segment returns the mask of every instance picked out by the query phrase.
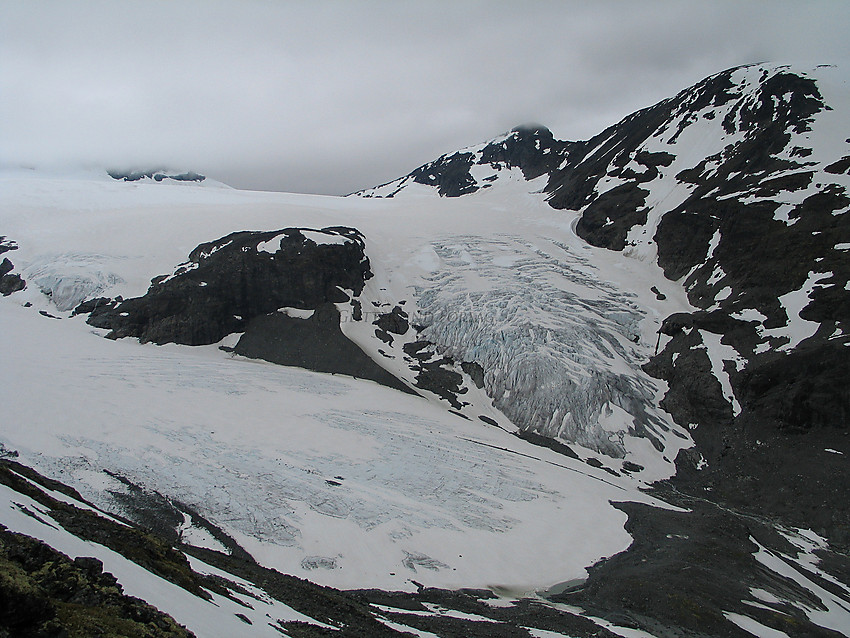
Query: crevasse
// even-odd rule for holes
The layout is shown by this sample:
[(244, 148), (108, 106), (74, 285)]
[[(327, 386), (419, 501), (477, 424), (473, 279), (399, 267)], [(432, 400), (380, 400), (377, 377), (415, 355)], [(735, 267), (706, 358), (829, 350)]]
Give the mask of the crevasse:
[[(625, 435), (648, 437), (659, 450), (667, 422), (653, 411), (655, 386), (639, 368), (640, 358), (634, 347), (642, 314), (630, 295), (597, 278), (588, 263), (556, 242), (542, 248), (517, 237), (486, 238), (458, 237), (432, 243), (443, 265), (416, 291), (423, 337), (457, 360), (479, 363), (485, 371), (485, 389), (497, 408), (522, 429), (576, 443), (611, 456), (622, 457), (626, 454)], [(612, 425), (613, 406), (621, 408), (629, 417)]]

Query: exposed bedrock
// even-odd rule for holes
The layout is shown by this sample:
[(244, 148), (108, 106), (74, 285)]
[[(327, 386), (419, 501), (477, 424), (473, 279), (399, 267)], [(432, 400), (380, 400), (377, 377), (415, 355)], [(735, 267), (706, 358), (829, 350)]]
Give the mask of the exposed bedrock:
[[(5, 256), (0, 263), (0, 295), (7, 296), (26, 287), (26, 282), (19, 274), (12, 272), (15, 268), (14, 264)], [(9, 240), (4, 236), (0, 236), (0, 254), (17, 249), (17, 244), (13, 241)]]
[(126, 300), (92, 299), (78, 306), (76, 313), (91, 313), (87, 321), (93, 326), (110, 329), (109, 338), (136, 337), (145, 342), (199, 345), (216, 343), (231, 333), (244, 333), (231, 351), (245, 356), (322, 372), (339, 373), (369, 379), (406, 392), (412, 391), (371, 359), (340, 331), (340, 313), (334, 304), (347, 302), (362, 291), (365, 281), (372, 276), (361, 233), (351, 228), (301, 229), (291, 228), (267, 232), (241, 231), (197, 247), (172, 275), (155, 277), (145, 296)]
[(265, 232), (241, 231), (199, 246), (191, 252), (188, 261), (178, 267), (172, 275), (155, 277), (146, 295), (138, 298), (112, 301), (94, 300), (81, 305), (77, 311), (91, 313), (87, 323), (110, 330), (109, 338), (137, 337), (143, 342), (199, 345), (216, 343), (230, 333), (244, 332), (252, 319), (285, 307), (312, 311), (322, 304), (349, 301), (352, 294), (358, 294), (371, 274), (361, 233), (349, 228), (325, 229), (321, 231), (291, 228)]

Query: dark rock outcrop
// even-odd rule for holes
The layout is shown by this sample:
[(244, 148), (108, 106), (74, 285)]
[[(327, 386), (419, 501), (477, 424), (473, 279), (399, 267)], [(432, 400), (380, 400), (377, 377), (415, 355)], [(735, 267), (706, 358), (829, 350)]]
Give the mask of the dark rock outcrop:
[(0, 631), (9, 636), (66, 636), (101, 635), (156, 638), (188, 638), (194, 635), (171, 618), (140, 599), (124, 595), (121, 586), (112, 574), (103, 571), (103, 564), (96, 558), (80, 557), (73, 560), (35, 539), (0, 528), (0, 609)]
[(414, 341), (404, 345), (403, 349), (406, 354), (412, 360), (411, 369), (417, 373), (415, 381), (416, 387), (433, 393), (448, 402), (454, 409), (459, 410), (467, 404), (459, 398), (469, 390), (464, 386), (463, 375), (453, 369), (455, 365), (455, 361), (449, 357), (442, 356), (437, 353), (434, 344), (427, 341)]
[(22, 290), (26, 287), (26, 283), (19, 274), (10, 272), (14, 269), (14, 265), (5, 257), (0, 264), (0, 294), (7, 296), (15, 292)]
[[(5, 256), (0, 264), (0, 294), (7, 296), (15, 292), (22, 290), (26, 287), (26, 283), (20, 275), (12, 272), (15, 269), (13, 263)], [(0, 236), (0, 254), (17, 249), (18, 247), (14, 241), (9, 240), (4, 236)]]
[(449, 156), (444, 156), (415, 170), (410, 174), (414, 182), (437, 187), (440, 196), (456, 197), (474, 192), (479, 189), (475, 180), (468, 172), (473, 163), (474, 157), (472, 153), (456, 153)]
[(198, 246), (189, 256), (189, 261), (178, 267), (173, 275), (156, 277), (144, 297), (108, 303), (96, 300), (83, 307), (84, 311), (92, 307), (88, 322), (93, 326), (110, 329), (109, 338), (136, 337), (145, 342), (197, 345), (216, 343), (230, 333), (245, 331), (252, 319), (287, 307), (308, 310), (315, 309), (323, 304), (346, 302), (361, 292), (365, 282), (371, 275), (362, 237), (355, 229), (337, 228), (306, 232), (326, 244), (307, 238), (299, 229), (291, 228), (278, 231), (259, 232), (243, 231)]
[[(109, 329), (108, 338), (137, 337), (143, 342), (197, 345), (216, 343), (231, 333), (244, 332), (234, 348), (222, 348), (240, 355), (321, 372), (338, 373), (371, 380), (405, 392), (412, 392), (406, 385), (380, 366), (342, 333), (337, 303), (350, 302), (356, 315), (361, 303), (355, 298), (372, 275), (361, 234), (351, 228), (327, 228), (320, 231), (292, 228), (268, 232), (238, 232), (197, 247), (173, 275), (156, 277), (145, 296), (129, 300), (97, 298), (86, 301), (75, 310), (75, 314), (88, 313), (88, 324)], [(377, 323), (397, 332), (407, 321), (400, 308)], [(295, 309), (290, 317), (284, 309)]]
[(403, 335), (407, 333), (410, 327), (408, 320), (408, 314), (402, 310), (400, 306), (395, 306), (390, 313), (381, 314), (374, 320), (373, 324), (377, 326), (375, 335), (385, 342), (392, 344), (393, 338), (389, 335)]

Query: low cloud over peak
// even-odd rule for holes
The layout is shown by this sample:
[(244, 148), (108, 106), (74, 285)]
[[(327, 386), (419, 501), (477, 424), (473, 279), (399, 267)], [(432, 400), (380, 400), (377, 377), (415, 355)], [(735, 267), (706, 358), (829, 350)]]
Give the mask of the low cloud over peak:
[(5, 2), (0, 12), (0, 165), (82, 163), (109, 166), (182, 166), (240, 187), (340, 194), (385, 182), (447, 151), (487, 139), (524, 122), (541, 122), (562, 139), (585, 139), (632, 111), (667, 97), (709, 74), (734, 65), (765, 60), (839, 62), (850, 58), (845, 34), (850, 22), (850, 5), (828, 2), (641, 2), (536, 2), (529, 5), (470, 1), (425, 3), (365, 2), (270, 3), (257, 0), (237, 3), (188, 1), (149, 2), (138, 5), (108, 2)]

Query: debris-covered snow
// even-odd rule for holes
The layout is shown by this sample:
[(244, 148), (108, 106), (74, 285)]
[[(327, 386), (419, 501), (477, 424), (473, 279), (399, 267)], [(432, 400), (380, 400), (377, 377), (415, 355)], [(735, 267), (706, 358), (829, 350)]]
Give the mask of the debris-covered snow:
[[(797, 556), (789, 556), (770, 550), (751, 538), (758, 548), (755, 554), (756, 559), (766, 568), (795, 583), (810, 593), (820, 604), (811, 606), (790, 600), (785, 602), (801, 609), (812, 622), (819, 626), (831, 629), (841, 635), (850, 635), (850, 611), (847, 604), (847, 597), (850, 593), (847, 587), (815, 567), (817, 559), (811, 552), (818, 544), (798, 542), (805, 536), (796, 534), (800, 551)], [(830, 581), (830, 589), (837, 589), (838, 593), (818, 584), (819, 578)]]

